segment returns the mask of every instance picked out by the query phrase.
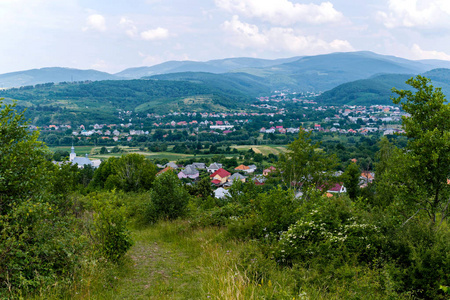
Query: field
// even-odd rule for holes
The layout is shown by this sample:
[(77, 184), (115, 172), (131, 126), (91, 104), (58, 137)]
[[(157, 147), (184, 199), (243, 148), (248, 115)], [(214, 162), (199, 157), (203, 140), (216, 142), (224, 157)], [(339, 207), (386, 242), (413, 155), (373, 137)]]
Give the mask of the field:
[(250, 149), (253, 149), (255, 153), (260, 153), (267, 156), (267, 155), (272, 154), (278, 155), (287, 151), (285, 146), (273, 145), (241, 145), (239, 146), (231, 146), (231, 148), (235, 148), (241, 151), (246, 151)]
[[(88, 154), (90, 158), (100, 159), (104, 160), (110, 157), (119, 157), (125, 153), (134, 153), (141, 154), (150, 159), (167, 159), (170, 161), (176, 161), (182, 159), (188, 159), (192, 158), (201, 159), (203, 158), (208, 159), (214, 156), (214, 154), (187, 154), (168, 152), (157, 152), (143, 151), (136, 147), (120, 146), (121, 151), (123, 152), (117, 153), (100, 154), (101, 147), (87, 146), (75, 146), (75, 151), (78, 156), (84, 156)], [(277, 155), (286, 151), (286, 147), (277, 145), (240, 145), (238, 146), (231, 146), (231, 148), (235, 148), (241, 151), (246, 151), (252, 148), (256, 153), (260, 153), (266, 156), (271, 153)], [(60, 146), (58, 147), (50, 147), (49, 149), (53, 152), (57, 150), (64, 150), (70, 152), (71, 150), (71, 146)], [(108, 145), (107, 149), (111, 151), (113, 147)], [(237, 156), (229, 154), (231, 155), (226, 155), (227, 158)]]

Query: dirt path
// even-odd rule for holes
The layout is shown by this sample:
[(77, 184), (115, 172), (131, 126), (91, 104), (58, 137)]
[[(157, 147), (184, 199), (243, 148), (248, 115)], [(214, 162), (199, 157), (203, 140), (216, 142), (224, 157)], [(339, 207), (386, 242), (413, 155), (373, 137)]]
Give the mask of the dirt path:
[(134, 235), (135, 244), (127, 254), (128, 263), (119, 282), (115, 299), (197, 299), (201, 298), (201, 292), (199, 288), (197, 270), (195, 266), (189, 263), (191, 259), (177, 249), (173, 243), (169, 242), (165, 242), (156, 235), (153, 228), (137, 231)]

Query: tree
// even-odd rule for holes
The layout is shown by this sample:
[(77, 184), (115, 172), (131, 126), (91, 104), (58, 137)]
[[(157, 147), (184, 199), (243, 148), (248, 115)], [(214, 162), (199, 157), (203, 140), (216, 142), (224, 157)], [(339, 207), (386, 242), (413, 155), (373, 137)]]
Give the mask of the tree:
[(170, 170), (169, 170), (156, 177), (151, 193), (152, 206), (151, 209), (151, 221), (161, 218), (166, 219), (175, 219), (182, 215), (185, 211), (189, 196), (188, 192), (183, 188), (182, 183), (178, 178), (176, 174)]
[(309, 191), (321, 188), (325, 190), (332, 182), (336, 180), (334, 176), (334, 170), (337, 165), (337, 158), (333, 155), (328, 155), (319, 148), (320, 143), (313, 144), (309, 134), (302, 129), (299, 133), (298, 138), (288, 145), (288, 151), (280, 156), (277, 169), (281, 170), (281, 176), (285, 184), (292, 187), (297, 187), (301, 186), (302, 192), (308, 197)]
[[(14, 290), (19, 289), (27, 293), (27, 289), (37, 288), (41, 285), (48, 286), (54, 284), (57, 276), (65, 276), (69, 277), (76, 264), (83, 246), (72, 218), (63, 209), (63, 197), (50, 193), (57, 186), (55, 167), (49, 160), (51, 155), (47, 150), (44, 144), (37, 140), (39, 133), (29, 131), (23, 113), (15, 111), (15, 105), (5, 105), (0, 101), (1, 108), (0, 113), (0, 297), (9, 297)], [(58, 193), (65, 193), (65, 189), (60, 189)]]
[(103, 162), (95, 172), (92, 181), (91, 186), (109, 189), (114, 189), (114, 188), (126, 191), (126, 192), (133, 191), (149, 190), (151, 187), (157, 171), (156, 166), (142, 155), (136, 154), (127, 154), (118, 158), (110, 157), (107, 161)]
[(434, 88), (430, 83), (430, 79), (419, 75), (415, 78), (411, 78), (406, 83), (417, 91), (402, 90), (392, 89), (399, 96), (392, 99), (395, 104), (401, 104), (404, 111), (411, 115), (401, 119), (408, 141), (404, 154), (407, 162), (407, 172), (404, 177), (411, 179), (415, 185), (415, 204), (417, 208), (417, 213), (421, 210), (425, 210), (434, 225), (439, 214), (442, 222), (448, 215), (450, 200), (450, 186), (447, 181), (450, 175), (450, 108), (440, 88)]
[(356, 163), (352, 162), (347, 167), (343, 175), (343, 179), (344, 185), (345, 186), (347, 190), (347, 194), (349, 195), (350, 199), (355, 200), (359, 194), (360, 190), (359, 188), (360, 174), (360, 169), (358, 165)]
[[(15, 204), (19, 204), (27, 199), (33, 199), (43, 193), (44, 188), (48, 179), (45, 170), (49, 165), (47, 162), (47, 150), (44, 144), (37, 140), (39, 133), (36, 131), (31, 133), (28, 129), (23, 113), (17, 113), (15, 109), (15, 105), (4, 105), (0, 113), (0, 215), (5, 213), (12, 208)], [(3, 104), (0, 100), (0, 106)]]

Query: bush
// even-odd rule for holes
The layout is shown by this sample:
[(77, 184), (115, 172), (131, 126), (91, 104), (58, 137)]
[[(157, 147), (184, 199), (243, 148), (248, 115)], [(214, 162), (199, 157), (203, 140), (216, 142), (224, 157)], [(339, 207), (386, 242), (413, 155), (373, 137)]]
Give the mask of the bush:
[(125, 218), (126, 208), (121, 202), (114, 191), (109, 193), (103, 193), (93, 196), (92, 201), (92, 205), (94, 210), (93, 217), (93, 226), (91, 235), (95, 241), (94, 246), (97, 251), (103, 256), (115, 262), (119, 261), (132, 245), (132, 240), (126, 226), (127, 223)]
[(279, 242), (279, 246), (277, 257), (280, 263), (289, 263), (294, 260), (301, 260), (310, 259), (316, 257), (321, 257), (325, 259), (330, 259), (334, 257), (340, 257), (342, 261), (348, 258), (356, 257), (359, 261), (370, 263), (375, 259), (384, 245), (384, 237), (379, 226), (368, 222), (358, 215), (344, 199), (323, 199), (312, 205), (305, 205), (300, 218), (296, 223), (291, 225), (288, 230), (282, 233)]
[[(246, 214), (236, 219), (229, 224), (229, 235), (241, 238), (266, 238), (269, 236), (277, 237), (282, 231), (287, 230), (289, 226), (297, 220), (299, 211), (298, 209), (299, 205), (298, 201), (294, 197), (292, 191), (284, 191), (280, 187), (267, 193), (260, 193), (254, 198), (247, 199), (249, 205), (245, 206)], [(238, 200), (246, 196), (242, 196), (238, 195)], [(244, 201), (240, 200), (240, 203), (245, 203)]]
[(183, 188), (182, 183), (174, 172), (168, 171), (157, 176), (153, 183), (153, 187), (150, 193), (152, 201), (147, 210), (147, 214), (149, 222), (153, 222), (158, 219), (175, 219), (185, 214), (189, 196), (188, 192)]

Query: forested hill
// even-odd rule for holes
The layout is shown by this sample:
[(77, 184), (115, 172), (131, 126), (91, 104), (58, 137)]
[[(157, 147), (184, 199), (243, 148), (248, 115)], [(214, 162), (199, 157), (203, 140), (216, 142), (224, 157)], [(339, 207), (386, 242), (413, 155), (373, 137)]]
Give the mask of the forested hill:
[[(404, 82), (415, 75), (409, 74), (385, 74), (383, 75), (379, 75), (369, 79), (359, 80), (343, 84), (322, 94), (317, 99), (318, 102), (331, 105), (341, 105), (345, 104), (350, 105), (392, 104), (391, 96), (393, 96), (392, 92), (392, 88), (403, 89), (407, 89), (411, 88)], [(446, 95), (450, 95), (450, 69), (436, 69), (423, 73), (423, 76), (431, 79), (432, 83), (435, 87), (441, 87), (444, 94)]]
[(69, 84), (48, 84), (31, 87), (4, 90), (0, 91), (0, 98), (11, 99), (17, 99), (19, 106), (27, 106), (31, 112), (35, 108), (51, 107), (64, 110), (59, 112), (63, 120), (69, 116), (73, 118), (72, 114), (82, 114), (89, 120), (97, 118), (103, 120), (106, 116), (110, 116), (119, 109), (145, 113), (150, 112), (164, 113), (172, 111), (195, 111), (199, 110), (206, 111), (223, 111), (238, 108), (255, 98), (235, 90), (226, 92), (222, 90), (206, 84), (183, 81), (151, 80), (115, 80), (113, 81), (103, 81)]
[(234, 94), (243, 93), (252, 96), (266, 95), (271, 92), (271, 90), (267, 81), (260, 77), (245, 73), (234, 73), (216, 74), (201, 72), (184, 72), (182, 73), (174, 73), (161, 75), (157, 75), (146, 78), (152, 79), (186, 81), (204, 84), (228, 94)]

